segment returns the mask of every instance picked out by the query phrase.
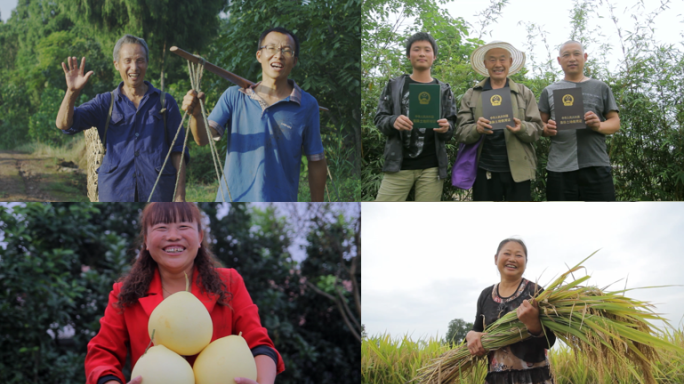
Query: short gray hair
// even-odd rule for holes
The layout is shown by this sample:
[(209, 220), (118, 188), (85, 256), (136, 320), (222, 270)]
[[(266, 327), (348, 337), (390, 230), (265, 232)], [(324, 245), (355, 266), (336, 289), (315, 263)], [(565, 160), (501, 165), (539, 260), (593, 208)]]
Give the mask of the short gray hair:
[(583, 44), (578, 41), (574, 40), (568, 40), (560, 46), (559, 51), (559, 56), (563, 54), (562, 53), (563, 47), (564, 47), (569, 44), (579, 44), (583, 54), (585, 51)]
[(120, 49), (123, 44), (136, 44), (140, 45), (144, 48), (146, 57), (146, 61), (149, 62), (149, 52), (148, 47), (144, 39), (128, 34), (127, 34), (120, 38), (117, 42), (114, 48), (113, 53), (113, 59), (118, 62), (119, 58), (119, 53)]

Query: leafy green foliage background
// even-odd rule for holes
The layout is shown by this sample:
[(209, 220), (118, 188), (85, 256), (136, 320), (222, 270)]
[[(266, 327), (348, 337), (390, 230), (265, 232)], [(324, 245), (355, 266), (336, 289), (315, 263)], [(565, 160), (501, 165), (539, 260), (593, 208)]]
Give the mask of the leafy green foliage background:
[[(622, 41), (622, 47), (611, 47), (605, 44), (600, 26), (590, 19), (596, 15), (599, 3), (587, 0), (576, 0), (569, 15), (571, 27), (566, 38), (581, 41), (590, 55), (584, 70), (587, 75), (605, 82), (611, 87), (620, 109), (621, 130), (608, 138), (607, 145), (612, 164), (617, 200), (684, 200), (684, 105), (680, 100), (684, 90), (684, 52), (680, 46), (661, 44), (653, 35), (654, 19), (658, 14), (669, 11), (676, 2), (665, 0), (654, 11), (642, 14), (640, 8), (635, 8), (629, 30), (622, 30), (613, 10), (619, 2), (606, 0), (599, 2), (608, 6), (609, 11), (601, 23), (605, 28), (617, 28)], [(389, 79), (412, 71), (403, 44), (409, 36), (417, 31), (424, 31), (434, 35), (440, 52), (433, 66), (433, 76), (450, 84), (458, 103), (465, 92), (479, 80), (469, 64), (469, 56), (477, 46), (483, 45), (488, 26), (497, 17), (506, 17), (506, 6), (510, 0), (491, 0), (477, 19), (452, 18), (441, 6), (453, 0), (364, 0), (362, 16), (362, 88), (361, 119), (363, 138), (362, 201), (375, 200), (382, 178), (384, 138), (373, 122), (380, 93)], [(526, 32), (527, 42), (521, 49), (529, 53), (532, 47), (544, 45), (549, 55), (545, 58), (528, 57), (528, 68), (511, 78), (529, 87), (538, 98), (545, 86), (562, 78), (562, 72), (556, 61), (557, 49), (562, 42), (548, 42), (544, 30), (534, 23), (521, 22), (521, 29)], [(545, 200), (546, 165), (550, 142), (549, 138), (542, 138), (534, 144), (538, 156), (536, 178), (532, 185), (532, 198), (536, 201)], [(447, 179), (441, 200), (470, 200), (470, 192), (453, 188)], [(609, 70), (604, 51), (620, 49), (622, 53), (621, 63), (616, 70)], [(453, 140), (446, 145), (449, 160), (452, 165), (456, 158), (458, 144)]]
[[(56, 0), (19, 0), (17, 7), (5, 24), (0, 21), (0, 46), (5, 58), (0, 68), (0, 149), (11, 149), (34, 140), (57, 146), (66, 144), (74, 138), (63, 134), (55, 128), (54, 121), (66, 87), (61, 63), (69, 56), (86, 57), (86, 70), (94, 71), (77, 105), (91, 99), (97, 94), (112, 91), (122, 80), (113, 65), (112, 51), (117, 40), (126, 32), (144, 38), (148, 44), (150, 60), (145, 79), (160, 89), (162, 63), (164, 70), (164, 88), (180, 104), (190, 85), (186, 61), (167, 50), (174, 45), (202, 56), (212, 63), (253, 81), (260, 81), (261, 68), (255, 57), (259, 34), (269, 27), (281, 26), (293, 31), (301, 41), (300, 58), (290, 77), (330, 112), (321, 113), (321, 135), (333, 181), (328, 182), (332, 200), (357, 202), (360, 198), (361, 131), (360, 124), (360, 22), (361, 0), (274, 1), (268, 0), (235, 1), (213, 0), (192, 0), (179, 2), (168, 0)], [(192, 162), (188, 169), (188, 183), (210, 183), (217, 182), (209, 147), (198, 147), (189, 140)], [(207, 96), (207, 110), (211, 111), (221, 94), (233, 84), (207, 72), (200, 85)], [(225, 159), (226, 139), (218, 143), (221, 161)]]
[[(139, 214), (144, 204), (28, 203), (24, 205), (0, 206), (0, 383), (85, 383), (84, 362), (87, 342), (100, 330), (99, 319), (103, 315), (113, 283), (128, 271), (136, 254)], [(320, 204), (307, 210), (278, 205), (258, 206), (235, 204), (229, 206), (227, 214), (220, 204), (202, 203), (201, 208), (205, 214), (215, 254), (226, 267), (236, 268), (243, 277), (253, 300), (258, 306), (261, 320), (285, 361), (286, 371), (278, 376), (278, 383), (360, 383), (360, 344), (342, 320), (333, 302), (327, 300), (306, 285), (307, 281), (322, 287), (334, 276), (349, 282), (354, 278), (360, 285), (360, 272), (351, 275), (347, 272), (354, 258), (360, 258), (360, 248), (355, 239), (360, 232), (360, 210), (356, 204), (337, 206)], [(295, 238), (295, 229), (306, 236), (305, 260), (299, 262), (294, 260), (289, 248)], [(340, 290), (349, 306), (354, 306), (352, 291)], [(53, 337), (68, 329), (73, 331), (72, 338)], [(130, 362), (124, 372), (129, 378)]]

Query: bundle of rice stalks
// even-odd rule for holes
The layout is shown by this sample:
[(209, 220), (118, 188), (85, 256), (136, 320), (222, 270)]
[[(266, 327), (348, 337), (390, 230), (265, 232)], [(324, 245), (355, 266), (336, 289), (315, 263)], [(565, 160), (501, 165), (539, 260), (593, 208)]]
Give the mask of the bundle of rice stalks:
[[(581, 266), (592, 254), (560, 276), (543, 292), (535, 297), (539, 307), (541, 324), (546, 328), (554, 332), (557, 338), (566, 343), (577, 355), (582, 354), (599, 374), (628, 369), (627, 374), (643, 384), (656, 384), (652, 372), (659, 372), (654, 362), (658, 359), (656, 347), (666, 350), (678, 351), (682, 349), (654, 335), (654, 330), (661, 331), (649, 322), (653, 320), (667, 321), (651, 310), (652, 304), (623, 296), (627, 290), (610, 292), (591, 286), (580, 286), (591, 277), (587, 275), (564, 285), (567, 277), (585, 267)], [(465, 376), (469, 369), (485, 360), (486, 356), (472, 356), (465, 343), (443, 354), (421, 369), (414, 381), (429, 384), (453, 383), (457, 379)], [(482, 346), (489, 351), (498, 349), (531, 337), (524, 324), (518, 320), (514, 309), (488, 327), (482, 335)]]

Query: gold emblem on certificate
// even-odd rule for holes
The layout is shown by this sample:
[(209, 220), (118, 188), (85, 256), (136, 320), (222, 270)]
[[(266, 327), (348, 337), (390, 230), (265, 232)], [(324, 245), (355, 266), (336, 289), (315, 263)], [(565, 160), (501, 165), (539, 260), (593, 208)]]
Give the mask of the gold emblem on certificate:
[(490, 121), (493, 130), (503, 130), (507, 125), (514, 126), (512, 105), (510, 88), (506, 87), (498, 89), (486, 91), (482, 93), (482, 113), (483, 117)]
[(555, 119), (558, 130), (584, 129), (586, 126), (584, 119), (584, 108), (582, 96), (582, 89), (578, 87), (574, 88), (553, 90)]

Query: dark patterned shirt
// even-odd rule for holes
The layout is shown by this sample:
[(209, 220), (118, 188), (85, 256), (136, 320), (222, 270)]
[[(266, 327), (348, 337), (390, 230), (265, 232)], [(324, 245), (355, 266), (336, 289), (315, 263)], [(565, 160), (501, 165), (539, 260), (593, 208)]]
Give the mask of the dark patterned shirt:
[[(546, 336), (543, 334), (539, 337), (534, 337), (488, 353), (489, 364), (485, 384), (552, 384), (553, 380), (550, 371), (546, 352), (555, 342), (556, 337), (550, 329), (545, 329)], [(476, 319), (472, 331), (483, 332), (485, 328), (507, 313), (518, 308), (524, 300), (529, 299), (542, 292), (543, 288), (523, 278), (515, 293), (508, 297), (501, 297), (498, 290), (499, 284), (487, 288), (483, 290), (478, 301)]]

